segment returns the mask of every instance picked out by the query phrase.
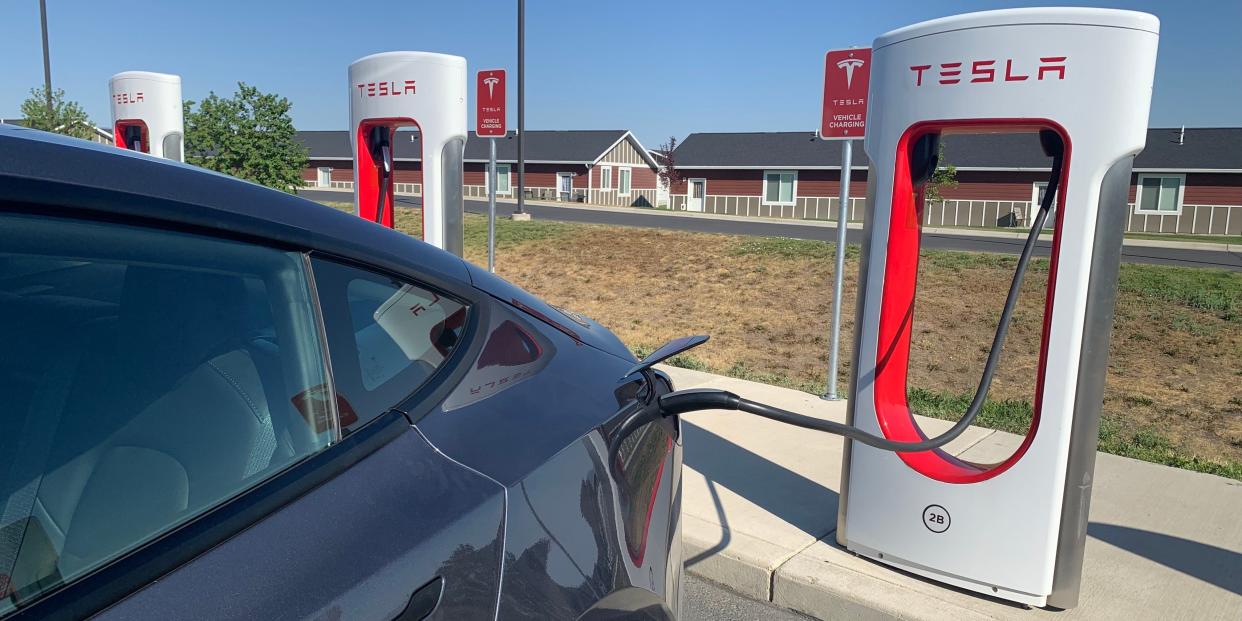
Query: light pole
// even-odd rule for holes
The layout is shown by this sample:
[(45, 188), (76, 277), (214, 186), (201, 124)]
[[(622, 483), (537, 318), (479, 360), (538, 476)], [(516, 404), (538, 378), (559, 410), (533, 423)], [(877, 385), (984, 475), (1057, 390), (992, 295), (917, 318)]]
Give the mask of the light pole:
[(39, 0), (40, 7), (42, 38), (42, 45), (45, 83), (45, 96), (49, 123), (53, 122), (54, 111), (51, 84), (51, 75), (47, 25), (46, 0)]
[(517, 213), (524, 214), (524, 198), (525, 194), (524, 175), (524, 41), (524, 12), (525, 4), (524, 0), (518, 0), (517, 33), (517, 116), (518, 135), (517, 146), (518, 186)]

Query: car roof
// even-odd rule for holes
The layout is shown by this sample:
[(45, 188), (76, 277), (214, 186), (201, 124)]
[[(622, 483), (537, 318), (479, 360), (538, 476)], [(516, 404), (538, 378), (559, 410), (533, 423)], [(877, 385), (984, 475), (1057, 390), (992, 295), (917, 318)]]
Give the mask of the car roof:
[(470, 283), (469, 273), (463, 260), (404, 234), (332, 208), (299, 197), (208, 170), (123, 149), (18, 126), (0, 125), (0, 200), (46, 206), (115, 220), (154, 222), (241, 237), (256, 238), (305, 250), (313, 250), (415, 277)]

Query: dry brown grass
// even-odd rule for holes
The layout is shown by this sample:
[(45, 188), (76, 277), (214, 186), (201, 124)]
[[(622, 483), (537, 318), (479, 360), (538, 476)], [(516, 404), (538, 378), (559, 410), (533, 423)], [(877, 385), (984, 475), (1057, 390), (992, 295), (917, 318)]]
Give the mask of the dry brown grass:
[[(736, 374), (766, 373), (786, 384), (813, 390), (821, 388), (826, 374), (832, 275), (829, 245), (806, 241), (787, 249), (778, 239), (768, 244), (748, 238), (619, 227), (553, 224), (555, 231), (528, 239), (506, 235), (498, 253), (498, 274), (551, 302), (593, 316), (634, 349), (649, 348), (675, 337), (706, 332), (713, 339), (693, 354), (715, 371)], [(1242, 462), (1242, 321), (1237, 316), (1157, 299), (1146, 289), (1124, 286), (1118, 298), (1104, 413), (1125, 434), (1155, 429), (1186, 454)], [(909, 385), (953, 393), (973, 393), (1013, 271), (1014, 258), (983, 254), (925, 253), (921, 263)], [(1046, 261), (1035, 261), (1029, 274), (991, 396), (997, 399), (1032, 399), (1047, 275)], [(849, 366), (858, 265), (853, 256), (846, 263), (842, 361)], [(485, 265), (485, 248), (477, 242), (481, 218), (468, 221), (468, 259)], [(1220, 275), (1236, 288), (1242, 274)], [(1152, 266), (1125, 266), (1129, 270), (1168, 270)], [(417, 222), (415, 213), (405, 211), (404, 222)]]

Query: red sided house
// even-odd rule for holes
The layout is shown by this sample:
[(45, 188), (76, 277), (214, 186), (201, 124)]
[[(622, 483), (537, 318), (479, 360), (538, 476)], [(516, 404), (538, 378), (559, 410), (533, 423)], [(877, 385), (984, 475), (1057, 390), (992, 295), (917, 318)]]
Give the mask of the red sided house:
[[(837, 219), (841, 147), (837, 142), (818, 140), (809, 132), (774, 133), (693, 133), (675, 150), (674, 159), (681, 180), (670, 189), (672, 209), (748, 216), (805, 219)], [(1128, 232), (1242, 235), (1242, 128), (1149, 129), (1145, 150), (1135, 159), (1131, 181)], [(980, 134), (945, 136), (943, 164), (956, 166), (956, 185), (940, 189), (942, 200), (929, 202), (922, 217), (924, 226), (1008, 227), (1026, 225), (1050, 171), (1035, 134)], [(854, 146), (849, 220), (860, 222), (864, 214), (868, 160), (860, 142)]]
[[(525, 137), (525, 185), (527, 198), (588, 203), (597, 205), (650, 207), (656, 205), (657, 165), (648, 152), (628, 130), (585, 130), (551, 131), (527, 130)], [(347, 131), (298, 131), (297, 138), (309, 151), (309, 164), (301, 175), (306, 187), (345, 189), (353, 188), (352, 162)], [(395, 193), (422, 195), (421, 144), (418, 131), (398, 131), (394, 139)], [(477, 138), (472, 131), (466, 143), (463, 190), (466, 197), (485, 198), (487, 194), (488, 138)], [(517, 185), (517, 132), (510, 132), (506, 137), (497, 139), (497, 194), (501, 197), (515, 197)]]

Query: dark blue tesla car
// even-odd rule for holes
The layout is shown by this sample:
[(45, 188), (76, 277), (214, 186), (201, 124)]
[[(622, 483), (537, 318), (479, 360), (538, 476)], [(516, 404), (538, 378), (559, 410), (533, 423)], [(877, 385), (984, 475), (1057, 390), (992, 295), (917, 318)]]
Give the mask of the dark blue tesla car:
[(672, 390), (666, 378), (642, 367), (611, 333), (586, 318), (554, 308), (484, 270), (399, 233), (306, 200), (180, 164), (26, 129), (0, 125), (0, 606), (0, 619), (217, 620), (230, 619), (673, 619), (678, 609), (681, 562), (679, 523), (681, 449), (676, 417), (654, 421), (620, 439), (616, 431), (635, 410)]

